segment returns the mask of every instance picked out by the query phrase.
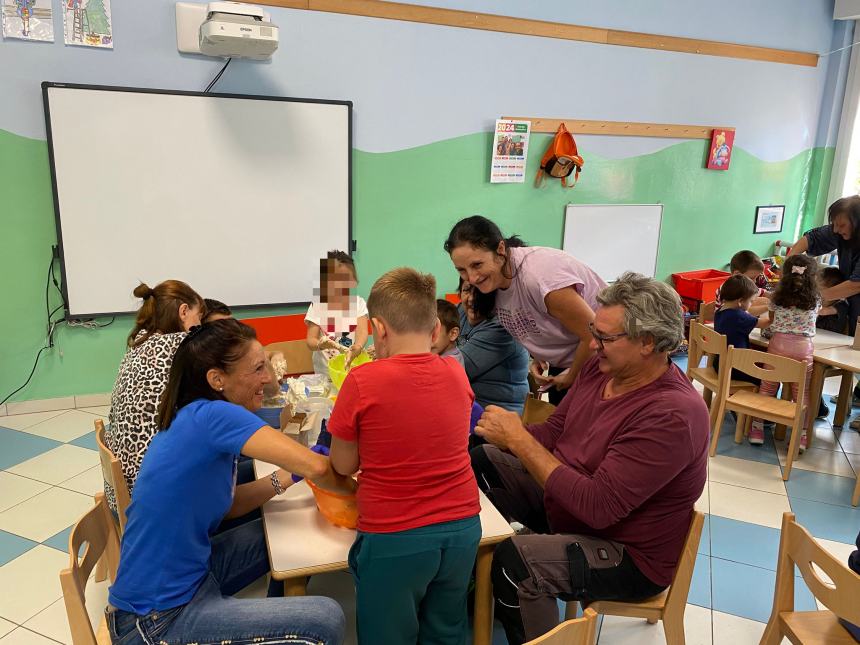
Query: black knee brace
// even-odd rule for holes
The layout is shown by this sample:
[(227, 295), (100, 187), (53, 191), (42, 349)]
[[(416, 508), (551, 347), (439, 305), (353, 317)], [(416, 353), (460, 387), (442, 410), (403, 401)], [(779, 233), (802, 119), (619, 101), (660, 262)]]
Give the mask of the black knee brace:
[(494, 553), (491, 571), (491, 578), (495, 596), (509, 605), (518, 605), (517, 586), (522, 581), (531, 576), (521, 556), (512, 539), (508, 538), (497, 546)]

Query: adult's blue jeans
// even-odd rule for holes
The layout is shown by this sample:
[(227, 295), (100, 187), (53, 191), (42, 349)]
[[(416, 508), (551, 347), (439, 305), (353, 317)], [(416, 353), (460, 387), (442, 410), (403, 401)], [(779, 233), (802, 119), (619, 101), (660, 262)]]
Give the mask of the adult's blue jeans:
[(209, 572), (189, 603), (169, 609), (155, 611), (143, 616), (109, 607), (105, 613), (113, 645), (150, 645), (195, 643), (205, 645), (229, 642), (233, 645), (255, 644), (260, 645), (290, 644), (311, 645), (338, 645), (342, 642), (345, 620), (341, 607), (332, 599), (321, 597), (300, 597), (253, 599), (239, 599), (229, 597), (269, 571), (268, 555), (260, 519), (212, 537), (212, 553)]

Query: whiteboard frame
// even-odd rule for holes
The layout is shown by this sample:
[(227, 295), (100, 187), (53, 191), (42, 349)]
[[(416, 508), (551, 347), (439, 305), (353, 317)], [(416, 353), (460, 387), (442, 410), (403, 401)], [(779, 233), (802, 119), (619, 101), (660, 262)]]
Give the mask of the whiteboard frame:
[[(70, 309), (63, 241), (59, 198), (50, 112), (49, 89), (54, 88), (187, 96), (319, 104), (344, 106), (347, 110), (347, 164), (348, 172), (347, 199), (347, 250), (351, 257), (356, 248), (356, 242), (353, 238), (353, 189), (352, 180), (353, 158), (352, 154), (353, 142), (353, 101), (226, 93), (200, 92), (147, 88), (52, 82), (44, 80), (41, 84), (42, 91), (52, 188), (57, 244), (52, 256), (52, 262), (59, 258), (61, 273), (61, 288), (65, 318), (77, 319), (124, 315), (134, 313), (135, 309), (120, 311), (94, 312), (77, 312)], [(234, 311), (255, 308), (271, 308), (309, 305), (311, 300), (294, 302), (248, 304), (231, 306)]]
[[(567, 232), (568, 218), (568, 208), (599, 207), (614, 207), (641, 206), (660, 207), (660, 216), (657, 231), (657, 247), (655, 252), (653, 270), (648, 277), (656, 278), (656, 274), (659, 257), (662, 232), (663, 216), (665, 205), (661, 203), (649, 204), (613, 204), (609, 203), (599, 204), (579, 204), (569, 203), (565, 205), (565, 209), (562, 230), (561, 249), (567, 253), (573, 254), (565, 248), (565, 241)], [(610, 283), (616, 280), (605, 280)]]

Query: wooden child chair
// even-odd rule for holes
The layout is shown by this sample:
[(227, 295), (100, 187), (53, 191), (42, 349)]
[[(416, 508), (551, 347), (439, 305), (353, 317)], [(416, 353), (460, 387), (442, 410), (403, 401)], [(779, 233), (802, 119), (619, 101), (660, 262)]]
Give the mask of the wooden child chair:
[[(727, 410), (732, 410), (739, 414), (734, 442), (739, 443), (743, 440), (744, 429), (753, 417), (773, 421), (793, 428), (782, 478), (788, 481), (793, 462), (797, 458), (803, 427), (804, 408), (803, 401), (806, 385), (806, 363), (778, 355), (747, 349), (737, 349), (729, 345), (724, 367), (721, 360), (721, 382), (725, 384), (718, 394), (717, 409), (718, 418), (722, 418)], [(797, 402), (768, 396), (742, 389), (730, 395), (728, 385), (732, 368), (761, 380), (782, 383), (784, 387), (797, 384)]]
[(105, 427), (102, 419), (96, 419), (94, 422), (103, 478), (113, 489), (115, 495), (119, 525), (119, 536), (123, 535), (126, 522), (126, 512), (130, 501), (130, 497), (126, 481), (123, 474), (120, 462), (106, 445), (105, 438)]
[[(719, 400), (721, 382), (720, 376), (725, 370), (730, 376), (731, 370), (726, 367), (727, 340), (725, 336), (702, 324), (693, 321), (690, 327), (687, 372), (687, 377), (692, 382), (699, 382), (703, 387), (703, 396), (710, 409), (710, 423), (712, 435), (709, 453), (711, 457), (716, 453), (723, 417), (717, 415), (717, 407), (712, 400), (715, 392)], [(743, 390), (755, 391), (758, 386), (749, 382), (729, 379), (728, 388), (730, 394)], [(719, 372), (713, 368), (714, 358), (720, 356)], [(707, 364), (703, 367), (699, 366), (703, 356), (707, 356)]]
[[(796, 522), (794, 513), (784, 513), (783, 517), (777, 567), (773, 609), (759, 645), (778, 645), (785, 638), (798, 645), (856, 645), (856, 641), (837, 620), (842, 618), (856, 625), (860, 624), (860, 576), (824, 549), (805, 528)], [(817, 611), (794, 611), (795, 565), (812, 595), (828, 609)], [(818, 570), (824, 573), (829, 580), (823, 579)]]
[[(599, 614), (620, 616), (645, 618), (650, 623), (655, 624), (662, 619), (667, 645), (685, 645), (684, 615), (705, 517), (701, 511), (693, 511), (691, 522), (671, 585), (658, 596), (638, 602), (624, 602), (603, 600), (592, 602), (588, 607)], [(571, 609), (569, 605), (568, 615)]]
[[(111, 581), (115, 580), (119, 560), (120, 546), (115, 523), (103, 494), (96, 494), (96, 505), (82, 517), (72, 529), (69, 540), (69, 567), (60, 572), (60, 579), (73, 645), (110, 645), (111, 641), (104, 616), (100, 621), (97, 635), (93, 629), (86, 607), (85, 592), (90, 573), (99, 561), (105, 561)], [(87, 545), (80, 559), (78, 555), (83, 545)]]
[(698, 322), (703, 325), (707, 323), (712, 323), (714, 320), (716, 305), (716, 301), (711, 301), (709, 302), (702, 302), (699, 308), (699, 313)]
[(587, 607), (582, 618), (566, 620), (555, 628), (543, 635), (524, 644), (527, 645), (592, 645), (595, 640), (597, 613), (593, 610)]

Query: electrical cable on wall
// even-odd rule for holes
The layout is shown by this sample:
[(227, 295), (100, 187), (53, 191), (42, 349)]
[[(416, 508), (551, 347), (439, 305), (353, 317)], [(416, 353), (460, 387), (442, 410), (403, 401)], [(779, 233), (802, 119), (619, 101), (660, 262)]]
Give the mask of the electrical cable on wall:
[(228, 66), (232, 60), (232, 58), (228, 58), (225, 64), (209, 84), (204, 91), (204, 93), (208, 93), (221, 77)]

